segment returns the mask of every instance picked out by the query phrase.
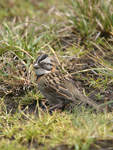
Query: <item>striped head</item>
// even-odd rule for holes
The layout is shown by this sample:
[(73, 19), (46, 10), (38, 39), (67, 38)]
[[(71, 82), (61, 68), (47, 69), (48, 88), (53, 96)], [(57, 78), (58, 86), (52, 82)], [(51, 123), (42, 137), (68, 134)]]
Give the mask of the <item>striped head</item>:
[(43, 54), (39, 56), (36, 60), (35, 64), (32, 66), (36, 69), (35, 70), (37, 76), (41, 76), (45, 74), (50, 73), (53, 67), (53, 66), (47, 54)]

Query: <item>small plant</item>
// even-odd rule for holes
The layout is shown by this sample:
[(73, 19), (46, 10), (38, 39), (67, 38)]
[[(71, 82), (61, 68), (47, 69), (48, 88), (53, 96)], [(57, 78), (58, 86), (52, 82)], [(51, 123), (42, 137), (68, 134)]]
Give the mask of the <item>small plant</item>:
[(96, 98), (94, 98), (100, 101), (104, 96), (105, 95), (101, 95), (99, 92), (97, 95), (96, 93)]

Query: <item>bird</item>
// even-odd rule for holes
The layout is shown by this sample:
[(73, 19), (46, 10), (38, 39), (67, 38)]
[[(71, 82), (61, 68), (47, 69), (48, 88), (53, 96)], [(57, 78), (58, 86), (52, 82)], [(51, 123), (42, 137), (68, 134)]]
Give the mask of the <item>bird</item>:
[(103, 111), (103, 107), (98, 105), (98, 103), (89, 98), (80, 92), (77, 88), (74, 83), (74, 80), (71, 79), (67, 76), (63, 74), (60, 70), (56, 69), (54, 65), (52, 64), (50, 59), (48, 55), (46, 54), (41, 54), (36, 60), (36, 61), (33, 66), (35, 68), (35, 72), (37, 77), (37, 80), (38, 88), (44, 97), (53, 103), (54, 106), (59, 107), (63, 107), (68, 104), (77, 100), (81, 100), (81, 101), (86, 103), (100, 111)]

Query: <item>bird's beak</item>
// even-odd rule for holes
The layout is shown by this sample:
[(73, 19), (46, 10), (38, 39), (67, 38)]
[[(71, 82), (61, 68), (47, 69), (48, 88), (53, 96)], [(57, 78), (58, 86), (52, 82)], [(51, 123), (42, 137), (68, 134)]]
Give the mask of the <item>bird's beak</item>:
[(38, 67), (40, 66), (36, 63), (32, 66), (36, 69), (40, 68)]

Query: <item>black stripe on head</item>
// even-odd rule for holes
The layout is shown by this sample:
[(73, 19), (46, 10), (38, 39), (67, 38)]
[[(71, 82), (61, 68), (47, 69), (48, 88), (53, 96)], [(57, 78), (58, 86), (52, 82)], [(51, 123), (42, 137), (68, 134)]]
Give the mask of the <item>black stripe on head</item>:
[(39, 56), (36, 61), (38, 63), (48, 57), (48, 55), (47, 54), (43, 54)]
[(37, 75), (37, 80), (42, 76), (45, 74), (40, 74), (42, 75)]

